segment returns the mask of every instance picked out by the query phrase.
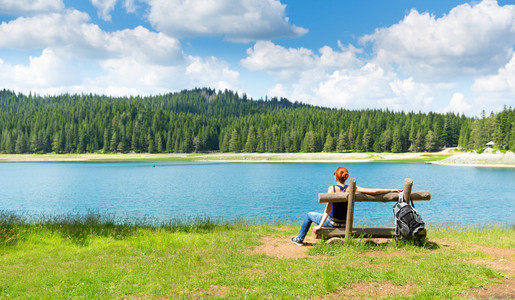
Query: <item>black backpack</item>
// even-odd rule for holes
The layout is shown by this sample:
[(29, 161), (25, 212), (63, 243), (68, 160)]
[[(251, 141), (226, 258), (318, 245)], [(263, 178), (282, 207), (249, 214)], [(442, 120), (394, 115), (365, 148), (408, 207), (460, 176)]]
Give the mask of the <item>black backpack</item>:
[(411, 200), (411, 204), (403, 202), (403, 196), (402, 191), (399, 195), (399, 199), (397, 203), (393, 206), (393, 212), (395, 220), (396, 228), (396, 243), (398, 246), (398, 240), (400, 236), (405, 239), (410, 240), (412, 239), (419, 240), (425, 237), (426, 233), (424, 226), (425, 225), (421, 217), (415, 209), (413, 204), (413, 200)]

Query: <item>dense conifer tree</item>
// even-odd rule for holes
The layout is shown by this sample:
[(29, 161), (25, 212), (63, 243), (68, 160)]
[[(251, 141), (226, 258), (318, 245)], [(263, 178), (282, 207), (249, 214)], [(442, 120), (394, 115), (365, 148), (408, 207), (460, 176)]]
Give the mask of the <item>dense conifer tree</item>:
[(499, 113), (484, 114), (479, 118), (470, 118), (450, 113), (444, 114), (366, 110), (354, 111), (310, 106), (298, 102), (292, 103), (285, 99), (253, 100), (230, 91), (217, 91), (210, 89), (197, 89), (158, 96), (117, 98), (95, 95), (27, 96), (6, 90), (0, 91), (0, 153), (45, 153), (122, 152), (160, 152), (229, 151), (233, 132), (238, 133), (239, 147), (232, 143), (232, 150), (252, 152), (261, 152), (376, 151), (395, 152), (437, 150), (442, 147), (459, 145), (463, 149), (481, 149), (492, 139), (500, 150), (514, 150), (515, 136), (515, 111), (507, 106)]
[(330, 152), (334, 151), (334, 142), (332, 136), (328, 133), (326, 137), (326, 142), (325, 140), (323, 151), (326, 152)]

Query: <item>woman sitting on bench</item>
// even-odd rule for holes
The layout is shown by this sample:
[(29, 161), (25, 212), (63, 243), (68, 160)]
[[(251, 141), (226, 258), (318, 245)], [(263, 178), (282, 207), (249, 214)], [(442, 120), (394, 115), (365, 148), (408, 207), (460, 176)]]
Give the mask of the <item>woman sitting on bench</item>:
[[(322, 226), (327, 227), (345, 227), (347, 212), (347, 202), (328, 202), (325, 209), (324, 213), (322, 214), (315, 212), (309, 212), (306, 217), (300, 230), (298, 236), (291, 238), (291, 242), (300, 246), (304, 245), (303, 241), (312, 223), (319, 224), (312, 229), (315, 234)], [(338, 167), (334, 173), (335, 179), (337, 186), (333, 185), (328, 188), (328, 193), (344, 192), (348, 192), (348, 185), (344, 185), (349, 176), (349, 173), (347, 169), (343, 167)], [(396, 189), (374, 189), (364, 188), (356, 186), (356, 192), (368, 194), (383, 194), (391, 192), (399, 192), (402, 190)]]

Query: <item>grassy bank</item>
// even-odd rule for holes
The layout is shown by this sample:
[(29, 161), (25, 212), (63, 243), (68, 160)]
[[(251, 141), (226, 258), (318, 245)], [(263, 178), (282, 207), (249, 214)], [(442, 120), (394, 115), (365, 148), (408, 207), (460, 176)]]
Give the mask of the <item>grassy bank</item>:
[[(403, 242), (397, 247), (394, 242), (378, 243), (356, 239), (343, 246), (330, 245), (318, 242), (310, 247), (297, 247), (287, 240), (297, 232), (298, 226), (265, 224), (251, 225), (242, 222), (224, 223), (202, 218), (194, 220), (174, 221), (156, 226), (126, 222), (122, 225), (98, 215), (45, 218), (30, 221), (9, 213), (3, 213), (0, 218), (0, 298), (109, 298), (227, 298), (310, 298), (371, 297), (460, 298), (472, 296), (482, 287), (501, 286), (513, 278), (511, 267), (504, 271), (495, 265), (501, 258), (512, 264), (515, 245), (515, 231), (508, 227), (493, 227), (478, 229), (429, 228), (428, 240), (421, 246)], [(297, 258), (288, 254), (301, 251)], [(287, 255), (275, 255), (270, 249)]]
[(437, 161), (456, 154), (454, 150), (453, 152), (419, 153), (363, 153), (359, 152), (339, 153), (327, 153), (323, 152), (319, 153), (187, 153), (153, 154), (147, 153), (103, 154), (99, 153), (81, 154), (0, 154), (0, 162), (37, 162), (60, 161), (137, 161), (160, 162), (202, 162), (206, 161), (216, 162), (220, 161), (239, 162), (350, 162), (418, 162)]

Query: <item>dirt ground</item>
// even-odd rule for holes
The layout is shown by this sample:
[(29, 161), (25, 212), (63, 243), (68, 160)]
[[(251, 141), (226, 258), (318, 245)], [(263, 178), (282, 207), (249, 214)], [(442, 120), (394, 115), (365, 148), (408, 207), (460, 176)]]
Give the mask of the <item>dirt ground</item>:
[[(515, 249), (508, 249), (473, 245), (473, 249), (477, 250), (489, 255), (488, 258), (469, 261), (469, 263), (480, 264), (507, 275), (501, 282), (475, 288), (464, 295), (465, 299), (515, 299), (515, 253)], [(373, 299), (377, 298), (407, 296), (417, 291), (418, 287), (412, 283), (402, 286), (395, 285), (390, 282), (377, 283), (371, 282), (365, 283), (357, 283), (347, 287), (340, 287), (337, 292), (330, 295), (326, 295), (321, 299), (337, 299), (348, 298), (355, 299), (368, 298)], [(298, 246), (290, 242), (288, 238), (268, 237), (263, 237), (260, 241), (262, 244), (254, 248), (252, 252), (266, 255), (283, 259), (295, 259), (308, 257), (307, 250), (319, 241), (308, 235), (305, 241), (305, 246)], [(395, 253), (385, 253), (381, 251), (370, 251), (362, 254), (365, 256), (386, 256), (399, 255)], [(429, 240), (440, 245), (445, 249), (453, 246), (437, 240)], [(374, 239), (373, 242), (378, 243), (383, 243), (387, 239)], [(316, 259), (326, 259), (327, 257), (317, 255)]]

